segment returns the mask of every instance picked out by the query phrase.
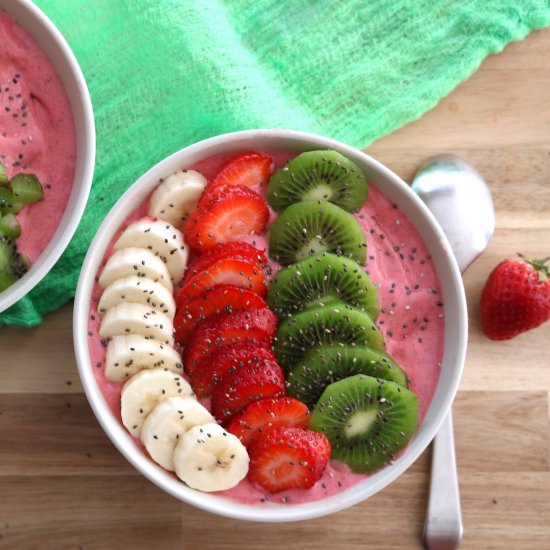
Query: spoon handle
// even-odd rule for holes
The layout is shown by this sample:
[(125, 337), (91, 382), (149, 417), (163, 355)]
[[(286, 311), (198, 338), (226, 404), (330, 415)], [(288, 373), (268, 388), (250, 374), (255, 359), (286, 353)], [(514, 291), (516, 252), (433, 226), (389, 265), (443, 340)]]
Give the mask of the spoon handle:
[(428, 550), (455, 550), (459, 546), (463, 532), (454, 440), (452, 416), (452, 411), (450, 410), (433, 441), (430, 490), (428, 507), (424, 529), (424, 544)]

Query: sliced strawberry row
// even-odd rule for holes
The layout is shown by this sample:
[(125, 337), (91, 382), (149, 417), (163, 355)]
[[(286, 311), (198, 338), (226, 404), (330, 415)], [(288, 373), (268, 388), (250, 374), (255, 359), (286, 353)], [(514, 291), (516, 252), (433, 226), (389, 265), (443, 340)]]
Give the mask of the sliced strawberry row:
[(270, 348), (277, 328), (277, 318), (268, 308), (262, 297), (266, 295), (267, 285), (264, 271), (267, 261), (264, 251), (238, 240), (240, 235), (259, 233), (264, 230), (269, 215), (266, 202), (250, 188), (261, 189), (272, 173), (272, 159), (260, 153), (246, 153), (228, 161), (208, 185), (185, 229), (185, 240), (199, 255), (190, 266), (176, 298), (177, 312), (174, 322), (176, 340), (184, 349), (185, 368), (190, 375), (193, 388), (199, 397), (211, 395), (212, 413), (247, 446), (251, 458), (249, 478), (271, 492), (297, 488), (309, 488), (319, 479), (330, 457), (330, 446), (325, 436), (306, 429), (310, 414), (306, 405), (285, 395), (286, 387), (284, 375)]
[(188, 220), (185, 227), (184, 234), (186, 243), (194, 250), (198, 252), (207, 250), (219, 244), (238, 240), (245, 235), (261, 234), (265, 229), (269, 216), (268, 204), (259, 194), (245, 186), (227, 184), (218, 186), (213, 189), (206, 189), (198, 203), (197, 207)]

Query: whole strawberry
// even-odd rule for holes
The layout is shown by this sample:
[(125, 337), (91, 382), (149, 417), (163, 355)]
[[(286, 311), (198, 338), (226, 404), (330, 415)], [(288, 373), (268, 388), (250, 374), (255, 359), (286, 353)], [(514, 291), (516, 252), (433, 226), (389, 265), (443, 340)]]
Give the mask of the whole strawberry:
[(539, 326), (550, 318), (550, 268), (545, 264), (550, 258), (539, 260), (528, 260), (519, 255), (519, 260), (504, 260), (492, 271), (484, 287), (481, 298), (481, 315), (483, 331), (490, 338), (494, 340), (504, 340), (512, 338), (518, 334)]

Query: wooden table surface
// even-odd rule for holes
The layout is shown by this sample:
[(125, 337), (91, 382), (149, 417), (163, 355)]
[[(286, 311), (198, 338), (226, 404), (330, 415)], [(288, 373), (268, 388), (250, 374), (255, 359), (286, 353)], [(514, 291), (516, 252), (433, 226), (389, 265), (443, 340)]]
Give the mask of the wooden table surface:
[[(468, 270), (465, 279), (471, 323), (465, 371), (454, 410), (465, 533), (462, 549), (550, 549), (550, 476), (549, 457), (550, 323), (505, 343), (493, 343), (481, 335), (478, 305), (482, 284), (496, 262), (519, 251), (534, 256), (550, 254), (550, 29), (546, 29), (486, 60), (478, 71), (424, 117), (374, 144), (368, 151), (409, 181), (419, 164), (433, 154), (451, 150), (472, 162), (489, 182), (496, 206), (497, 230), (488, 251)], [(331, 517), (297, 523), (261, 525), (220, 518), (180, 503), (140, 476), (115, 449), (100, 428), (82, 392), (73, 356), (70, 303), (33, 330), (3, 328), (0, 336), (0, 548), (170, 549), (317, 548), (420, 548), (427, 499), (430, 455), (428, 450), (407, 473), (375, 497)]]

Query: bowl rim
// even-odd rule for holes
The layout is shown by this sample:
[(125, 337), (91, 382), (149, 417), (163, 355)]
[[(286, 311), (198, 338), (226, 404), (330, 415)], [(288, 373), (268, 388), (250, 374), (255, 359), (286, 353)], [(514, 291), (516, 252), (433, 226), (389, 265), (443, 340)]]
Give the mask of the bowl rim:
[[(65, 80), (59, 70), (60, 63), (64, 64), (74, 82), (77, 93), (71, 96), (63, 82), (71, 105), (71, 112), (75, 126), (77, 153), (75, 164), (75, 173), (67, 205), (56, 230), (50, 241), (26, 274), (0, 294), (0, 312), (4, 311), (29, 293), (52, 269), (69, 244), (79, 224), (85, 209), (92, 185), (96, 151), (96, 139), (95, 124), (91, 99), (83, 73), (69, 45), (58, 29), (42, 10), (29, 0), (10, 0), (6, 2), (0, 0), (0, 9), (28, 31), (28, 24), (38, 25), (54, 43), (60, 57), (59, 61), (53, 61), (51, 53), (46, 52), (47, 57), (54, 66), (60, 78)], [(78, 140), (75, 109), (81, 114), (82, 130), (82, 139)], [(44, 50), (44, 44), (32, 32), (31, 34)]]
[[(174, 153), (158, 163), (139, 178), (118, 200), (101, 224), (90, 246), (82, 267), (75, 296), (73, 322), (73, 337), (78, 370), (88, 400), (100, 424), (110, 439), (128, 461), (147, 478), (168, 493), (180, 500), (204, 510), (226, 517), (263, 522), (286, 522), (316, 518), (342, 510), (375, 494), (396, 479), (415, 461), (431, 442), (451, 407), (462, 374), (467, 344), (467, 314), (465, 294), (460, 272), (450, 246), (442, 230), (428, 209), (407, 184), (389, 169), (365, 153), (335, 140), (311, 133), (279, 129), (251, 129), (219, 135), (193, 144)], [(457, 339), (456, 348), (449, 362), (453, 362), (446, 392), (440, 399), (439, 409), (430, 425), (416, 434), (405, 452), (391, 464), (366, 479), (336, 495), (308, 503), (267, 507), (239, 503), (223, 497), (193, 490), (171, 476), (142, 452), (112, 413), (95, 381), (88, 348), (88, 319), (90, 299), (96, 273), (107, 246), (121, 222), (152, 190), (158, 182), (159, 174), (170, 166), (185, 166), (185, 161), (179, 159), (203, 152), (205, 158), (214, 154), (212, 150), (225, 144), (258, 139), (268, 140), (276, 137), (293, 142), (308, 142), (310, 147), (326, 147), (336, 149), (346, 156), (359, 158), (371, 168), (390, 180), (400, 194), (412, 200), (430, 230), (434, 235), (448, 269), (449, 282), (456, 309), (456, 322), (453, 326)], [(350, 492), (359, 485), (368, 483), (366, 490)], [(122, 216), (123, 204), (129, 210)], [(449, 331), (445, 328), (446, 340)]]

